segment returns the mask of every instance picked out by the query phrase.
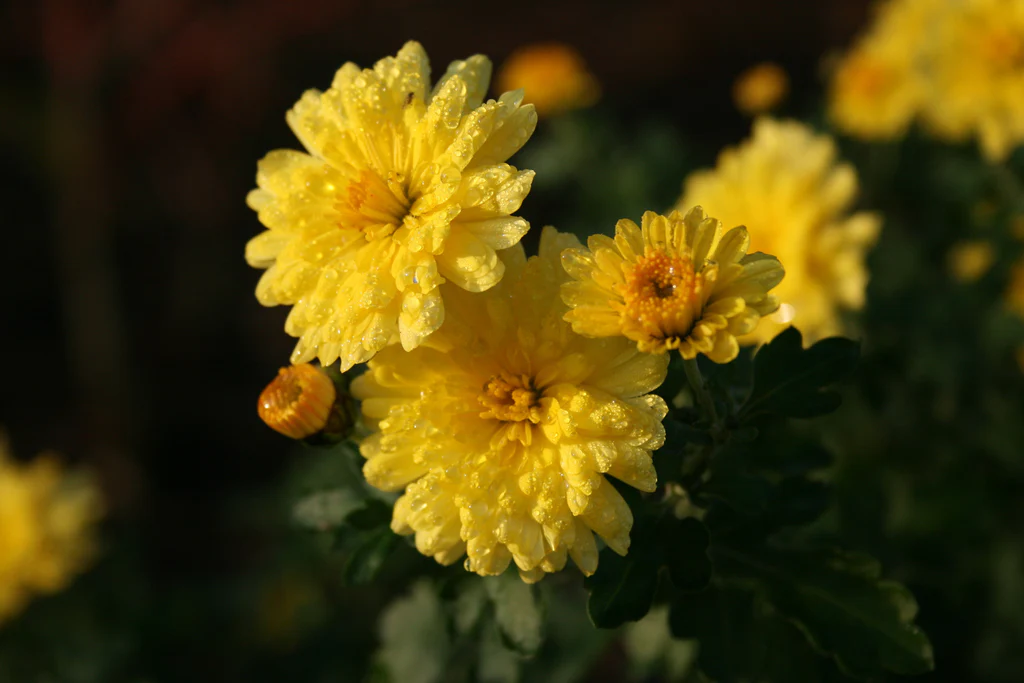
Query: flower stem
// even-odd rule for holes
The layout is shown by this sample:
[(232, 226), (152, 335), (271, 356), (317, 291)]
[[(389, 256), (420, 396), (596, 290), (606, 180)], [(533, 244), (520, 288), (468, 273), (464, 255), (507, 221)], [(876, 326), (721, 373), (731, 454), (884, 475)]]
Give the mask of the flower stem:
[(696, 357), (692, 359), (684, 359), (683, 366), (689, 384), (693, 391), (698, 402), (709, 417), (713, 425), (718, 425), (718, 418), (715, 406), (714, 401), (709, 392), (699, 369)]

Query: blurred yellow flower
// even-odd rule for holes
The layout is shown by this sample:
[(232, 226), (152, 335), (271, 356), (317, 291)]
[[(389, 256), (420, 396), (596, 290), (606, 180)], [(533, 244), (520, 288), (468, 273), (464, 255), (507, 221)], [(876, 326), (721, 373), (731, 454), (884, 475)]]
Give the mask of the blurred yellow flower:
[(16, 615), (35, 595), (55, 593), (67, 586), (75, 576), (86, 568), (95, 555), (94, 525), (101, 515), (101, 502), (99, 492), (87, 479), (64, 472), (55, 456), (44, 453), (28, 464), (16, 463), (8, 453), (6, 442), (0, 438), (0, 624)]
[(931, 87), (924, 114), (924, 120), (937, 135), (956, 141), (976, 136), (986, 157), (995, 161), (1003, 160), (1024, 138), (1024, 0), (963, 0), (946, 4), (938, 16), (928, 58)]
[(829, 90), (829, 114), (834, 124), (843, 132), (864, 139), (873, 140), (892, 139), (902, 136), (921, 109), (926, 90), (926, 81), (920, 69), (920, 53), (928, 32), (936, 0), (891, 0), (878, 6), (878, 14), (870, 29), (839, 62), (832, 75)]
[(785, 99), (789, 89), (789, 83), (787, 75), (784, 69), (775, 63), (760, 63), (743, 72), (736, 80), (733, 87), (733, 100), (738, 110), (747, 115), (755, 115), (769, 112), (775, 108)]
[(361, 443), (367, 481), (385, 491), (405, 491), (394, 507), (392, 527), (399, 534), (415, 534), (416, 548), (446, 566), (466, 555), (465, 569), (483, 575), (500, 575), (513, 560), (522, 578), (530, 583), (563, 568), (569, 556), (587, 576), (595, 571), (598, 561), (595, 532), (617, 553), (628, 552), (633, 515), (622, 497), (606, 479), (606, 474), (643, 491), (654, 491), (657, 479), (650, 454), (664, 443), (665, 402), (649, 393), (661, 384), (667, 372), (668, 357), (642, 354), (626, 339), (589, 339), (574, 334), (563, 318), (566, 310), (557, 293), (566, 276), (559, 262), (559, 252), (580, 242), (549, 227), (542, 232), (539, 256), (526, 260), (521, 247), (505, 251), (506, 279), (481, 296), (452, 289), (445, 293), (453, 313), (431, 341), (408, 354), (395, 347), (381, 352), (351, 386), (374, 433)]
[(745, 225), (750, 232), (750, 249), (775, 255), (786, 269), (786, 276), (774, 294), (783, 303), (777, 313), (741, 341), (752, 344), (769, 340), (789, 322), (800, 329), (808, 343), (841, 332), (839, 313), (841, 308), (858, 309), (863, 306), (867, 275), (864, 263), (865, 253), (876, 240), (881, 224), (878, 215), (863, 213), (847, 214), (857, 194), (857, 177), (852, 165), (837, 162), (834, 141), (795, 121), (779, 121), (763, 118), (754, 123), (752, 138), (721, 153), (716, 170), (694, 172), (687, 179), (678, 209), (699, 205), (728, 225)]
[(964, 241), (956, 244), (950, 249), (948, 265), (951, 273), (958, 281), (968, 283), (976, 281), (989, 270), (994, 260), (994, 251), (990, 243), (986, 241)]
[(261, 419), (274, 430), (293, 439), (301, 439), (321, 431), (326, 425), (336, 398), (336, 389), (333, 382), (324, 372), (310, 364), (299, 364), (280, 369), (277, 376), (264, 390), (259, 397), (257, 409)]
[(577, 333), (594, 337), (627, 337), (643, 352), (658, 354), (677, 348), (684, 359), (692, 359), (701, 352), (717, 363), (728, 363), (738, 355), (737, 337), (753, 333), (762, 317), (778, 309), (778, 298), (767, 293), (783, 280), (783, 268), (775, 257), (762, 254), (746, 254), (750, 239), (745, 228), (738, 226), (720, 237), (721, 221), (706, 216), (699, 206), (686, 213), (672, 212), (668, 217), (649, 212), (643, 214), (641, 227), (626, 218), (618, 222), (614, 239), (601, 234), (589, 237), (588, 248), (567, 249), (562, 256), (563, 266), (574, 281), (562, 285), (562, 297), (571, 310), (564, 316)]
[(446, 280), (463, 289), (478, 292), (496, 285), (505, 269), (496, 252), (514, 246), (530, 227), (524, 219), (513, 216), (530, 189), (534, 172), (520, 171), (504, 162), (524, 144), (537, 125), (533, 106), (520, 106), (523, 93), (506, 93), (497, 101), (482, 102), (490, 77), (491, 63), (481, 54), (453, 63), (431, 92), (427, 57), (419, 43), (408, 42), (394, 58), (388, 57), (365, 71), (350, 62), (341, 67), (327, 92), (309, 90), (287, 115), (288, 124), (309, 152), (274, 150), (259, 163), (258, 188), (249, 194), (248, 202), (268, 229), (247, 244), (246, 257), (251, 266), (268, 269), (257, 286), (256, 296), (263, 305), (293, 305), (284, 329), (299, 340), (291, 357), (294, 364), (318, 358), (325, 367), (340, 358), (343, 371), (396, 342), (412, 350), (441, 325), (446, 311), (438, 287)]
[(506, 90), (524, 89), (525, 101), (534, 104), (540, 116), (548, 116), (591, 105), (597, 100), (600, 90), (596, 79), (588, 70), (582, 57), (573, 47), (560, 43), (542, 43), (525, 46), (514, 51), (503, 64), (496, 79), (499, 89)]
[(1014, 265), (1011, 271), (1008, 285), (1006, 293), (1006, 301), (1009, 308), (1019, 316), (1024, 317), (1024, 259), (1020, 259)]

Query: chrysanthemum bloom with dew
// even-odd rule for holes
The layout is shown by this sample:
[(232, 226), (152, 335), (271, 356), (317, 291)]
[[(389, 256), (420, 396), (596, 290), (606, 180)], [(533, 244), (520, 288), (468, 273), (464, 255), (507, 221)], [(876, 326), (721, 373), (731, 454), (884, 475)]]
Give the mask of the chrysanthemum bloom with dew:
[(748, 253), (749, 238), (745, 227), (736, 227), (721, 236), (721, 221), (707, 216), (699, 206), (684, 214), (676, 211), (665, 217), (651, 212), (644, 213), (640, 227), (626, 218), (617, 222), (614, 239), (603, 235), (590, 236), (587, 249), (573, 248), (563, 251), (562, 264), (573, 280), (562, 285), (561, 296), (570, 309), (565, 316), (577, 333), (593, 337), (624, 337), (635, 343), (640, 351), (657, 355), (676, 348), (686, 360), (702, 353), (718, 364), (732, 361), (739, 352), (737, 337), (753, 333), (762, 317), (778, 309), (779, 301), (769, 292), (783, 280), (784, 270), (775, 256)]
[(6, 442), (0, 437), (0, 624), (18, 614), (33, 596), (58, 592), (71, 582), (74, 576), (87, 568), (95, 553), (94, 526), (101, 513), (100, 496), (95, 487), (84, 476), (65, 473), (54, 455), (43, 454), (26, 464), (18, 464), (8, 455)]
[(986, 157), (996, 161), (1004, 159), (1024, 138), (1024, 0), (961, 0), (943, 4), (934, 28), (934, 39), (929, 43), (926, 57), (930, 74), (930, 87), (924, 114), (925, 122), (938, 135), (956, 141), (976, 136)]
[(650, 454), (664, 443), (665, 401), (650, 394), (666, 377), (667, 357), (642, 354), (626, 339), (590, 339), (574, 334), (563, 318), (566, 310), (557, 293), (566, 276), (558, 261), (561, 250), (580, 244), (575, 238), (545, 227), (538, 256), (526, 260), (520, 247), (503, 252), (507, 275), (500, 285), (478, 296), (453, 289), (446, 293), (452, 313), (439, 333), (411, 353), (393, 347), (378, 354), (351, 387), (373, 432), (361, 445), (367, 482), (386, 491), (403, 491), (394, 508), (392, 528), (400, 534), (415, 534), (416, 548), (445, 565), (466, 556), (465, 569), (483, 575), (499, 575), (514, 561), (523, 579), (532, 582), (563, 568), (569, 556), (587, 576), (597, 570), (598, 556), (595, 533), (617, 554), (628, 552), (633, 515), (608, 476), (645, 492), (656, 489), (656, 475)]
[(479, 55), (452, 64), (433, 90), (429, 89), (430, 68), (422, 46), (410, 41), (396, 54), (363, 71), (350, 62), (341, 67), (327, 92), (307, 91), (286, 118), (308, 153), (286, 150), (273, 151), (259, 163), (258, 188), (247, 199), (268, 230), (249, 242), (245, 254), (250, 265), (267, 269), (255, 290), (263, 305), (293, 305), (284, 329), (299, 340), (291, 357), (294, 364), (317, 358), (326, 366), (340, 358), (342, 371), (367, 360), (387, 345), (400, 342), (409, 351), (440, 327), (446, 313), (439, 287), (445, 280), (469, 292), (485, 291), (500, 281), (505, 268), (497, 253), (516, 244), (529, 228), (527, 221), (513, 215), (529, 191), (534, 174), (503, 163), (528, 140), (537, 123), (533, 106), (521, 106), (522, 92), (505, 93), (497, 101), (482, 102), (490, 78), (490, 61)]
[(750, 233), (750, 250), (774, 254), (786, 268), (786, 278), (774, 293), (782, 303), (779, 311), (742, 340), (745, 344), (768, 341), (789, 323), (800, 329), (808, 343), (842, 332), (840, 311), (862, 308), (868, 275), (864, 264), (865, 254), (879, 236), (880, 217), (866, 212), (848, 213), (857, 195), (857, 177), (852, 165), (837, 162), (834, 141), (828, 136), (818, 135), (803, 123), (762, 118), (755, 122), (752, 137), (737, 148), (723, 150), (715, 170), (694, 172), (687, 179), (678, 209), (699, 205), (728, 225), (745, 225)]
[(760, 63), (744, 71), (735, 81), (732, 92), (734, 103), (739, 111), (751, 116), (768, 112), (777, 107), (785, 98), (789, 89), (789, 81), (785, 70), (777, 64), (771, 63)]
[(930, 34), (936, 0), (891, 0), (878, 6), (878, 13), (872, 26), (838, 62), (832, 72), (829, 87), (829, 116), (838, 129), (849, 135), (868, 140), (883, 140), (901, 137), (921, 110), (927, 90), (926, 74), (922, 71), (921, 55)]
[(524, 89), (525, 101), (535, 105), (538, 112), (545, 117), (592, 105), (598, 98), (600, 89), (596, 78), (589, 72), (581, 55), (573, 47), (560, 43), (540, 43), (525, 46), (514, 51), (503, 64), (497, 76), (497, 87), (506, 90)]

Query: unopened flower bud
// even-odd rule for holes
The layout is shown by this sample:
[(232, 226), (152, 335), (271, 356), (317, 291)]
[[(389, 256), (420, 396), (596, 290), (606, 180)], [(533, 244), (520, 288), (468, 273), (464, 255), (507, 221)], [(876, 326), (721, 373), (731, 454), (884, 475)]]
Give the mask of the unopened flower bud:
[(258, 414), (265, 423), (277, 432), (294, 439), (302, 439), (317, 433), (324, 429), (331, 415), (337, 395), (334, 383), (322, 370), (310, 364), (300, 364), (280, 369), (277, 376), (261, 393), (258, 404)]

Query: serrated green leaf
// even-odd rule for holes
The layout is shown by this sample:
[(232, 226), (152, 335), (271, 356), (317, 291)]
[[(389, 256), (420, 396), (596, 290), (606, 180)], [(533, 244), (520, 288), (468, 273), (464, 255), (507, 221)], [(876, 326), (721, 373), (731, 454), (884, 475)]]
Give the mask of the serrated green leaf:
[(349, 555), (342, 573), (342, 580), (349, 585), (354, 585), (368, 583), (376, 577), (384, 563), (397, 544), (399, 537), (386, 527), (362, 535)]
[(488, 578), (484, 580), (485, 587), (495, 609), (495, 621), (505, 643), (512, 649), (525, 656), (531, 656), (537, 652), (543, 642), (543, 611), (537, 597), (535, 589), (521, 580), (514, 570), (497, 577)]
[(469, 633), (478, 623), (488, 600), (488, 592), (484, 584), (486, 580), (475, 576), (471, 576), (461, 582), (451, 602), (451, 612), (453, 624), (456, 633), (463, 634)]
[(387, 671), (392, 681), (406, 683), (435, 683), (442, 679), (451, 647), (448, 632), (445, 627), (442, 606), (435, 589), (429, 582), (422, 581), (414, 585), (410, 595), (395, 601), (383, 612), (380, 623), (380, 634), (382, 645), (377, 657), (378, 661)]
[(365, 500), (361, 506), (348, 514), (344, 521), (346, 525), (358, 530), (370, 530), (389, 525), (392, 515), (392, 507), (377, 499), (370, 498)]
[(520, 659), (516, 652), (506, 646), (507, 640), (500, 632), (495, 623), (486, 623), (481, 634), (477, 665), (476, 680), (480, 683), (516, 683), (520, 678)]
[(325, 531), (342, 526), (349, 515), (364, 506), (364, 498), (358, 493), (346, 488), (339, 488), (311, 494), (296, 502), (293, 509), (293, 519), (302, 526), (318, 530)]
[(772, 500), (773, 491), (770, 482), (759, 476), (740, 471), (728, 471), (715, 474), (700, 490), (700, 496), (722, 502), (745, 516), (755, 516), (765, 512)]
[(668, 569), (671, 580), (678, 589), (688, 591), (698, 591), (707, 586), (712, 574), (712, 565), (707, 553), (710, 538), (707, 530), (701, 522), (695, 518), (679, 519), (667, 516), (660, 526), (659, 538), (665, 564)]
[(652, 609), (644, 619), (626, 626), (622, 643), (630, 660), (635, 680), (649, 680), (661, 673), (665, 681), (682, 681), (690, 672), (696, 662), (698, 647), (697, 641), (673, 639), (668, 626), (668, 606), (662, 605)]
[(669, 618), (669, 627), (674, 637), (687, 640), (696, 640), (699, 646), (698, 661), (700, 669), (718, 683), (732, 683), (744, 680), (754, 672), (754, 663), (747, 654), (752, 650), (754, 639), (754, 603), (752, 595), (734, 590), (724, 590), (712, 586), (702, 592), (679, 596), (672, 602)]
[(624, 557), (618, 555), (608, 548), (601, 551), (598, 568), (595, 574), (585, 580), (584, 585), (590, 592), (588, 603), (588, 613), (593, 624), (599, 628), (615, 628), (629, 621), (636, 621), (644, 617), (649, 610), (658, 585), (659, 557), (652, 543), (634, 537), (631, 551)]
[(833, 411), (841, 404), (841, 396), (826, 389), (853, 371), (859, 356), (859, 345), (851, 340), (835, 337), (820, 341), (807, 349), (802, 348), (802, 336), (796, 328), (789, 327), (758, 351), (754, 359), (754, 382), (752, 391), (740, 413), (740, 419), (748, 419), (763, 414), (774, 414), (787, 417), (806, 418), (823, 415)]
[(885, 672), (909, 675), (927, 672), (934, 666), (931, 644), (923, 632), (912, 623), (917, 611), (916, 602), (908, 590), (898, 583), (882, 580), (878, 563), (863, 556), (829, 552), (775, 549), (764, 546), (740, 550), (729, 548), (714, 548), (716, 570), (727, 577), (759, 581), (767, 598), (779, 612), (798, 626), (817, 649), (833, 657), (844, 673), (863, 678), (879, 676)]

